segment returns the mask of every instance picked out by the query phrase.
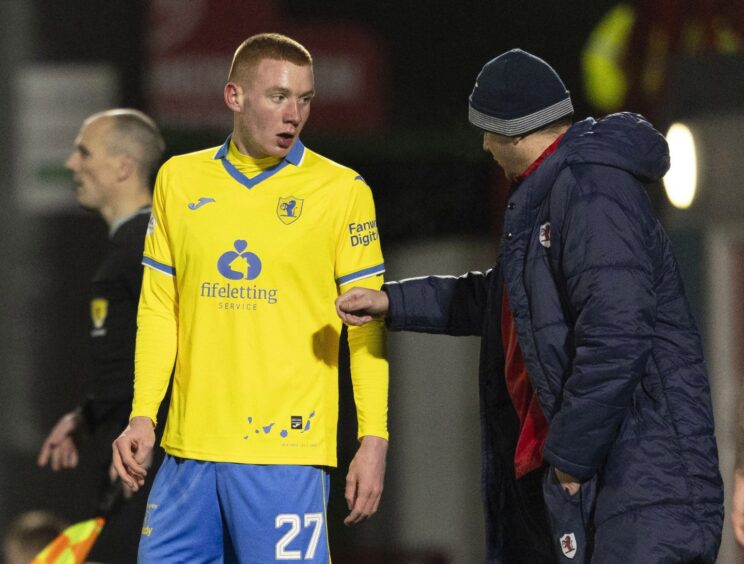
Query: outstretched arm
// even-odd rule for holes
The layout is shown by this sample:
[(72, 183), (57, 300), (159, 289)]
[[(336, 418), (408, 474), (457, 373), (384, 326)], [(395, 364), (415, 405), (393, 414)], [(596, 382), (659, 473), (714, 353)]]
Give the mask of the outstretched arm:
[(335, 300), (338, 316), (348, 325), (359, 326), (374, 320), (387, 318), (389, 329), (452, 335), (480, 335), (489, 292), (493, 290), (491, 280), (495, 273), (493, 269), (485, 273), (471, 272), (459, 277), (447, 276), (431, 276), (386, 283), (382, 291), (360, 288), (353, 288)]

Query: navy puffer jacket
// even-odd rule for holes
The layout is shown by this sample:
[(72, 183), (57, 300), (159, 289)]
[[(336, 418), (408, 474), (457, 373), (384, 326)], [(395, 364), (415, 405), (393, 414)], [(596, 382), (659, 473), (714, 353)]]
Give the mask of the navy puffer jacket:
[(519, 424), (504, 387), (503, 356), (499, 328), (501, 297), (505, 285), (530, 379), (550, 427), (543, 455), (546, 462), (583, 480), (596, 476), (598, 487), (593, 523), (595, 563), (714, 562), (719, 547), (723, 515), (722, 493), (708, 381), (699, 336), (668, 239), (653, 212), (643, 184), (659, 180), (669, 167), (668, 147), (663, 137), (639, 115), (622, 113), (596, 121), (590, 118), (571, 126), (556, 151), (511, 193), (505, 214), (500, 262), (488, 273), (473, 272), (459, 278), (430, 277), (385, 284), (390, 300), (390, 329), (482, 336), (480, 380), (483, 459), (483, 493), (487, 528), (488, 562), (507, 562), (517, 548), (509, 547), (505, 494), (513, 480), (513, 455)]

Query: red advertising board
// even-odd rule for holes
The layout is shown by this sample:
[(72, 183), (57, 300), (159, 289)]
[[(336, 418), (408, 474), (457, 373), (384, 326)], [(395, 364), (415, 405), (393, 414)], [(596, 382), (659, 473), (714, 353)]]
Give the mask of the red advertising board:
[(149, 111), (165, 127), (227, 130), (232, 126), (232, 116), (224, 104), (222, 93), (234, 49), (246, 38), (256, 33), (274, 31), (286, 34), (304, 44), (313, 55), (317, 94), (312, 107), (312, 116), (308, 126), (313, 132), (334, 133), (354, 133), (377, 132), (386, 124), (386, 64), (384, 50), (379, 39), (370, 31), (357, 23), (327, 20), (294, 22), (281, 15), (281, 2), (265, 2), (254, 0), (192, 0), (185, 2), (170, 0), (154, 0), (150, 5), (148, 21), (148, 65), (146, 73), (146, 91)]

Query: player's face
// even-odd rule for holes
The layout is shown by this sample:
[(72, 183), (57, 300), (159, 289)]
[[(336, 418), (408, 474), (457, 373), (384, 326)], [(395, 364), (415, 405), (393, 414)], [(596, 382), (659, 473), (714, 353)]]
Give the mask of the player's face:
[(504, 171), (505, 174), (510, 181), (514, 181), (522, 172), (521, 167), (522, 160), (515, 144), (513, 138), (490, 132), (483, 132), (483, 149), (491, 154), (494, 160)]
[(111, 118), (102, 117), (84, 125), (75, 141), (75, 147), (65, 163), (65, 167), (73, 172), (77, 198), (80, 205), (88, 209), (99, 210), (108, 202), (111, 191), (117, 180), (118, 158), (114, 155), (109, 154), (106, 143), (106, 136), (112, 126)]
[(240, 110), (236, 112), (234, 140), (239, 150), (255, 158), (271, 156), (282, 158), (287, 154), (303, 128), (310, 114), (310, 103), (314, 93), (314, 82), (312, 66), (299, 66), (287, 61), (272, 59), (263, 59), (254, 68), (238, 85), (238, 98)]

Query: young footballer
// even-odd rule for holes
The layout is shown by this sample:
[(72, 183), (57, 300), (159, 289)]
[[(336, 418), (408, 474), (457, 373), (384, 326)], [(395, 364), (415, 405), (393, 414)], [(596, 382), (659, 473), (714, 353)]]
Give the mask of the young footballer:
[[(300, 140), (314, 94), (313, 64), (309, 52), (293, 39), (277, 34), (261, 34), (247, 39), (236, 51), (223, 96), (234, 117), (233, 131), (222, 146), (172, 158), (159, 171), (143, 260), (145, 270), (138, 319), (133, 408), (129, 425), (114, 444), (115, 462), (120, 478), (136, 490), (147, 475), (144, 463), (153, 446), (156, 413), (175, 363), (172, 398), (162, 444), (167, 454), (151, 491), (140, 544), (139, 562), (188, 562), (237, 561), (255, 564), (288, 560), (322, 563), (330, 562), (327, 534), (328, 467), (335, 466), (338, 407), (337, 371), (341, 321), (335, 316), (334, 299), (353, 284), (378, 290), (384, 269), (371, 191), (360, 175), (307, 149)], [(360, 445), (347, 474), (346, 497), (350, 510), (346, 524), (357, 523), (376, 512), (383, 484), (387, 446), (387, 370), (381, 322), (348, 331)]]

